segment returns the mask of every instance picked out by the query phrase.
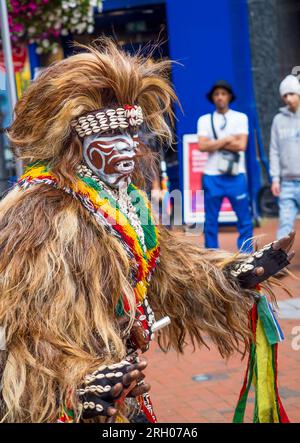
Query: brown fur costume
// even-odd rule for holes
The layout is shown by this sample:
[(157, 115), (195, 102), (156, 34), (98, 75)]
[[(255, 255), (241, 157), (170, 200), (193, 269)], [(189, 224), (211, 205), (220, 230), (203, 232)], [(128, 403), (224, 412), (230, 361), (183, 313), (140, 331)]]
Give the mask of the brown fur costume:
[[(126, 355), (115, 314), (115, 306), (121, 293), (125, 293), (133, 306), (134, 298), (128, 279), (130, 265), (124, 250), (117, 240), (107, 233), (78, 202), (61, 190), (42, 184), (23, 190), (15, 188), (0, 202), (0, 325), (5, 328), (7, 351), (1, 351), (1, 420), (11, 422), (56, 422), (60, 409), (81, 382), (83, 377), (102, 362), (120, 361)], [(75, 168), (82, 159), (82, 142), (71, 129), (70, 121), (80, 114), (114, 104), (137, 103), (142, 107), (147, 128), (164, 140), (171, 141), (171, 131), (165, 122), (165, 113), (172, 117), (171, 104), (176, 97), (165, 75), (170, 64), (164, 61), (149, 64), (140, 56), (128, 56), (109, 41), (104, 41), (97, 47), (71, 57), (48, 68), (35, 80), (16, 106), (16, 116), (9, 135), (16, 154), (25, 161), (46, 160), (52, 164), (62, 186), (75, 180)], [(223, 269), (226, 263), (237, 258), (233, 254), (210, 251), (181, 241), (161, 227), (161, 258), (152, 278), (148, 294), (149, 300), (158, 318), (168, 314), (173, 322), (160, 334), (160, 345), (165, 351), (171, 347), (182, 353), (188, 335), (195, 345), (203, 344), (207, 335), (217, 346), (222, 356), (227, 357), (235, 351), (243, 351), (248, 347), (250, 338), (247, 315), (252, 303), (251, 292), (242, 291), (235, 282), (228, 280)], [(137, 165), (134, 182), (140, 183), (141, 179)], [(76, 397), (71, 397), (71, 406), (77, 411)]]

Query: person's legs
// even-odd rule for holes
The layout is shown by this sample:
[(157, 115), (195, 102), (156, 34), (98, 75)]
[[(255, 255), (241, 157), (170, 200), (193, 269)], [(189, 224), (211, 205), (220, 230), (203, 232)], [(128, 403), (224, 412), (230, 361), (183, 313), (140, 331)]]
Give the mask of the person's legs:
[(218, 176), (203, 175), (203, 179), (204, 201), (205, 212), (204, 235), (206, 248), (218, 248), (218, 217), (223, 198), (221, 191), (218, 185)]
[(238, 176), (230, 177), (227, 189), (228, 194), (227, 196), (238, 219), (237, 223), (237, 227), (239, 234), (237, 245), (240, 250), (247, 252), (251, 252), (253, 248), (250, 240), (253, 236), (253, 225), (249, 199), (247, 182), (245, 174), (239, 174)]
[(292, 181), (282, 181), (281, 186), (281, 190), (279, 198), (279, 227), (277, 233), (277, 240), (287, 235), (294, 227), (295, 222), (296, 218), (299, 208), (300, 199), (298, 195), (300, 192), (300, 185), (298, 188), (297, 184)]

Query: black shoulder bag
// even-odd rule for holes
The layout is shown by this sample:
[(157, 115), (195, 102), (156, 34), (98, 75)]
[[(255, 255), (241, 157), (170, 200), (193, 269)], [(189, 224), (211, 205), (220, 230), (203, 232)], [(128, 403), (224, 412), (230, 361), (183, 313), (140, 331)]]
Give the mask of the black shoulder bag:
[[(238, 152), (234, 152), (226, 150), (227, 149), (225, 149), (219, 150), (218, 168), (219, 172), (220, 172), (225, 175), (232, 175), (230, 176), (238, 175), (239, 171), (239, 165), (240, 155)], [(215, 139), (217, 140), (218, 138), (214, 125), (213, 118), (213, 112), (211, 115), (211, 125), (214, 138)]]

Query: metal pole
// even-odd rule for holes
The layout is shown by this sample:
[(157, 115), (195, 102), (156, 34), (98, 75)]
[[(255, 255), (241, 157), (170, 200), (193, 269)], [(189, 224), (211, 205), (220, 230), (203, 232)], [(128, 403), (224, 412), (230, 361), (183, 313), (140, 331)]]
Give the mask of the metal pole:
[[(4, 56), (4, 60), (6, 71), (8, 90), (9, 100), (11, 108), (11, 115), (13, 115), (13, 111), (17, 100), (17, 96), (15, 80), (12, 52), (10, 36), (9, 27), (7, 7), (6, 0), (0, 0), (0, 19), (2, 42)], [(18, 177), (22, 174), (23, 170), (22, 160), (16, 160), (16, 173)]]
[[(5, 156), (4, 152), (5, 146), (5, 138), (3, 133), (1, 131), (0, 136), (0, 200), (4, 193), (7, 189), (8, 185), (8, 172), (5, 163)], [(3, 121), (3, 115), (0, 109), (0, 127), (2, 127)], [(3, 97), (4, 96), (0, 96), (0, 107), (1, 109), (1, 102), (4, 102)]]

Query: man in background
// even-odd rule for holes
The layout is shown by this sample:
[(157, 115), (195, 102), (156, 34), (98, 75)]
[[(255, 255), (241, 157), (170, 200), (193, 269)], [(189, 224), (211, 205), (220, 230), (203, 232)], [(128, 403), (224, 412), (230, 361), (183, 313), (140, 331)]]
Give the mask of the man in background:
[(216, 109), (213, 113), (201, 116), (198, 121), (198, 131), (199, 149), (204, 152), (208, 152), (208, 159), (204, 169), (203, 182), (205, 213), (204, 235), (206, 248), (218, 248), (218, 216), (224, 196), (228, 198), (238, 219), (237, 226), (239, 233), (237, 244), (239, 249), (251, 251), (251, 239), (253, 235), (253, 228), (249, 202), (245, 163), (245, 152), (248, 140), (248, 118), (245, 114), (232, 110), (229, 106), (235, 98), (234, 92), (228, 83), (222, 80), (214, 85), (207, 95), (208, 99), (214, 104)]
[(278, 239), (283, 237), (293, 229), (296, 217), (300, 207), (300, 85), (298, 79), (292, 75), (288, 75), (281, 83), (279, 88), (280, 94), (285, 104), (274, 118), (271, 131), (270, 158), (270, 172), (272, 179), (272, 192), (275, 197), (279, 197), (279, 228), (277, 234)]

